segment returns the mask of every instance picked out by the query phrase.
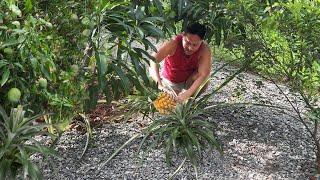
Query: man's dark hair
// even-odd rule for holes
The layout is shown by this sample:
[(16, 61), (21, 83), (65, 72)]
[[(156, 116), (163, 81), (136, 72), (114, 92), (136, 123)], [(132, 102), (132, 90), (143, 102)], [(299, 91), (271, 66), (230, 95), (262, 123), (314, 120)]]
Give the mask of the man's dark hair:
[(198, 35), (201, 39), (204, 39), (204, 37), (206, 33), (206, 27), (203, 25), (197, 22), (193, 23), (187, 24), (189, 25), (185, 28), (184, 32), (187, 33)]

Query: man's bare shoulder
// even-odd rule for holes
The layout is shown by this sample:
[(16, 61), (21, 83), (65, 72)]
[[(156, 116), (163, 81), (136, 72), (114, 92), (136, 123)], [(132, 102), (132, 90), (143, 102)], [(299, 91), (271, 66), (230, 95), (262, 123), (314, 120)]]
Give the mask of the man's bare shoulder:
[(174, 39), (169, 39), (171, 40), (168, 40), (162, 43), (162, 46), (171, 47), (175, 46), (176, 42)]
[(173, 39), (166, 41), (160, 44), (157, 49), (157, 52), (156, 52), (152, 55), (156, 58), (157, 62), (160, 62), (167, 57), (170, 56), (174, 55), (177, 45), (177, 42)]
[(165, 50), (165, 51), (169, 53), (167, 54), (173, 55), (178, 44), (177, 41), (173, 40), (175, 39), (171, 39), (162, 43), (159, 49)]
[(201, 48), (200, 54), (202, 55), (200, 56), (211, 56), (211, 49), (207, 43), (205, 42), (203, 42), (203, 44)]

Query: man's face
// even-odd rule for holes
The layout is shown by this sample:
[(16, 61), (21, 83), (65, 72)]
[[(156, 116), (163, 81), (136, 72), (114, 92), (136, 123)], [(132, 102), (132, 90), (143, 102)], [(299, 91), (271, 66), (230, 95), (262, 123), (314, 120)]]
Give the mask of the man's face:
[(183, 48), (186, 55), (190, 55), (197, 51), (200, 47), (202, 42), (202, 39), (197, 35), (192, 34), (188, 33), (184, 33), (183, 35), (182, 42)]

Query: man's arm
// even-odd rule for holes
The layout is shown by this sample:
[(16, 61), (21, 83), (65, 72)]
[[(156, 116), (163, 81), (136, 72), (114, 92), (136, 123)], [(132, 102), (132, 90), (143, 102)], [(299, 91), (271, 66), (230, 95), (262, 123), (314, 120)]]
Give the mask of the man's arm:
[(185, 91), (180, 93), (177, 98), (178, 101), (182, 102), (186, 100), (194, 94), (201, 85), (210, 75), (211, 70), (212, 56), (210, 48), (207, 46), (206, 45), (201, 56), (200, 57), (199, 63), (197, 71), (197, 74), (193, 80), (193, 82), (189, 89), (188, 89)]
[(170, 55), (174, 54), (176, 44), (174, 40), (170, 40), (170, 41), (163, 43), (156, 53), (153, 54), (153, 58), (154, 57), (156, 62), (150, 60), (150, 65), (149, 72), (152, 79), (158, 83), (159, 88), (163, 87), (162, 86), (159, 70), (159, 63), (165, 58)]

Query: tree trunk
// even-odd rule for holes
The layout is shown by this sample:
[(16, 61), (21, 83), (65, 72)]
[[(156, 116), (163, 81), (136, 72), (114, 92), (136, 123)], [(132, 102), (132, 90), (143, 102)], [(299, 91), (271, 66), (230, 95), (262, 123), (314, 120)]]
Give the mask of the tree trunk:
[[(320, 174), (320, 149), (318, 148), (317, 147), (316, 157), (316, 170), (317, 174)], [(318, 147), (320, 146), (316, 146)]]

